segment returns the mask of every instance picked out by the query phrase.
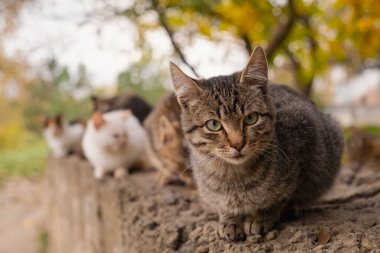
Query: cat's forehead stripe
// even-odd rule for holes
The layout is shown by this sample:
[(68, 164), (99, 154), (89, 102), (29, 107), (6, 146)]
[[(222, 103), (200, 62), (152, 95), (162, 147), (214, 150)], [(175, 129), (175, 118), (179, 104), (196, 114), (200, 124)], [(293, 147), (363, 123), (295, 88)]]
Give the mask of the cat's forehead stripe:
[(241, 115), (244, 111), (244, 107), (241, 103), (237, 86), (236, 85), (236, 78), (235, 74), (228, 76), (223, 76), (215, 77), (205, 80), (206, 86), (211, 98), (213, 98), (217, 105), (217, 107), (215, 111), (218, 117), (220, 118), (226, 115)]

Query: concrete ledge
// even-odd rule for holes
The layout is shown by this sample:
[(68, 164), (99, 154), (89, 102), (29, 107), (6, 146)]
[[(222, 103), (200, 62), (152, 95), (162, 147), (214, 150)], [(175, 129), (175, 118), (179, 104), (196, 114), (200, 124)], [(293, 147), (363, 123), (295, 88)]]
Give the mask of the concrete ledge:
[[(302, 252), (320, 251), (329, 252), (378, 252), (380, 240), (380, 179), (374, 179), (366, 170), (359, 176), (374, 181), (356, 186), (345, 186), (342, 180), (338, 180), (334, 189), (324, 201), (310, 208), (298, 219), (281, 223), (276, 231), (263, 238), (251, 236), (244, 242), (229, 244), (216, 238), (214, 228), (217, 223), (217, 216), (203, 208), (195, 191), (179, 186), (161, 187), (154, 181), (154, 172), (135, 173), (123, 179), (106, 178), (97, 182), (92, 175), (92, 168), (87, 162), (75, 157), (60, 159), (48, 158), (46, 170), (46, 194), (49, 205), (48, 229), (49, 235), (49, 253), (95, 253), (176, 252), (289, 252), (297, 251)], [(330, 236), (329, 242), (323, 246), (318, 240), (318, 234), (321, 228)]]

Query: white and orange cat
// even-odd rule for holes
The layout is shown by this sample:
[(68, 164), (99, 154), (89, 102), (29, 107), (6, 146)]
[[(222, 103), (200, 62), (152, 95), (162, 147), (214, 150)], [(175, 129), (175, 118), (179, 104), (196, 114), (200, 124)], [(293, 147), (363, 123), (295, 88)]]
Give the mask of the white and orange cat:
[(132, 114), (130, 110), (119, 110), (103, 114), (99, 112), (94, 113), (91, 120), (89, 120), (84, 136), (82, 144), (83, 150), (86, 157), (94, 168), (94, 174), (95, 178), (100, 179), (108, 172), (113, 172), (122, 171), (136, 165), (141, 165), (142, 162), (145, 155), (144, 145), (146, 134), (144, 129), (137, 118)]
[(72, 153), (76, 153), (80, 147), (80, 145), (84, 132), (84, 124), (78, 123), (70, 124), (63, 122), (62, 116), (57, 116), (53, 118), (45, 117), (43, 124), (43, 134), (46, 140), (48, 145), (52, 152), (53, 156), (57, 158), (64, 157)]

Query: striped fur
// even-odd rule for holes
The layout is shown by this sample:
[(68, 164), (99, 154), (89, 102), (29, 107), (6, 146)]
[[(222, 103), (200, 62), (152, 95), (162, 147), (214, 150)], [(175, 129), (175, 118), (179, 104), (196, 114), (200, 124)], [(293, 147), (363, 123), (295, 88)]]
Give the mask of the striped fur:
[[(268, 86), (267, 75), (268, 70), (264, 50), (258, 47), (252, 55), (244, 71), (225, 76), (219, 76), (207, 79), (195, 80), (187, 76), (175, 65), (171, 64), (171, 72), (177, 98), (182, 109), (181, 122), (185, 138), (189, 143), (190, 161), (193, 165), (194, 177), (202, 198), (210, 207), (218, 211), (220, 220), (217, 232), (220, 237), (229, 241), (242, 240), (247, 235), (268, 232), (275, 224), (285, 208), (292, 206), (304, 206), (314, 201), (330, 188), (340, 165), (343, 143), (341, 131), (337, 123), (319, 111), (311, 101), (287, 87), (275, 85)], [(207, 128), (207, 120), (218, 120), (222, 125), (221, 130), (213, 132)], [(252, 113), (257, 116), (257, 121), (252, 125), (246, 124), (244, 119)]]
[(158, 172), (159, 181), (163, 185), (180, 181), (184, 182), (187, 185), (193, 185), (193, 181), (190, 168), (187, 168), (186, 163), (187, 159), (186, 154), (188, 153), (180, 125), (180, 108), (174, 93), (170, 93), (161, 100), (144, 122), (144, 126), (148, 134), (146, 145), (146, 148), (150, 162)]

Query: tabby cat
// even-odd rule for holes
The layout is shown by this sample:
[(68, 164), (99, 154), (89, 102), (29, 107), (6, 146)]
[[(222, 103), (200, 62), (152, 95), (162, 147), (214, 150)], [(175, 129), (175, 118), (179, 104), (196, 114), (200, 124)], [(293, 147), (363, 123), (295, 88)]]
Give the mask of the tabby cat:
[(187, 149), (180, 124), (180, 107), (173, 92), (171, 92), (162, 99), (156, 106), (152, 112), (144, 122), (144, 126), (147, 132), (147, 137), (146, 148), (151, 164), (158, 170), (159, 180), (162, 185), (181, 181), (191, 186), (193, 185), (190, 168), (187, 168), (186, 164), (186, 160)]
[(229, 75), (197, 80), (189, 77), (180, 70), (175, 64), (171, 63), (170, 69), (176, 95), (181, 108), (181, 125), (190, 150), (190, 158), (194, 177), (202, 199), (219, 213), (219, 224), (217, 230), (219, 237), (228, 241), (242, 240), (248, 235), (266, 233), (272, 229), (285, 209), (293, 206), (302, 207), (316, 200), (330, 188), (338, 171), (343, 148), (343, 140), (341, 130), (337, 123), (328, 116), (320, 112), (310, 100), (285, 86), (272, 85), (268, 86), (268, 67), (265, 53), (262, 47), (256, 47), (243, 71)]
[(151, 112), (152, 108), (147, 102), (140, 97), (131, 93), (124, 93), (124, 94), (112, 97), (106, 98), (102, 98), (95, 96), (91, 96), (93, 107), (94, 112), (98, 111), (104, 113), (116, 110), (130, 109), (135, 116), (139, 119), (141, 124), (149, 114)]

